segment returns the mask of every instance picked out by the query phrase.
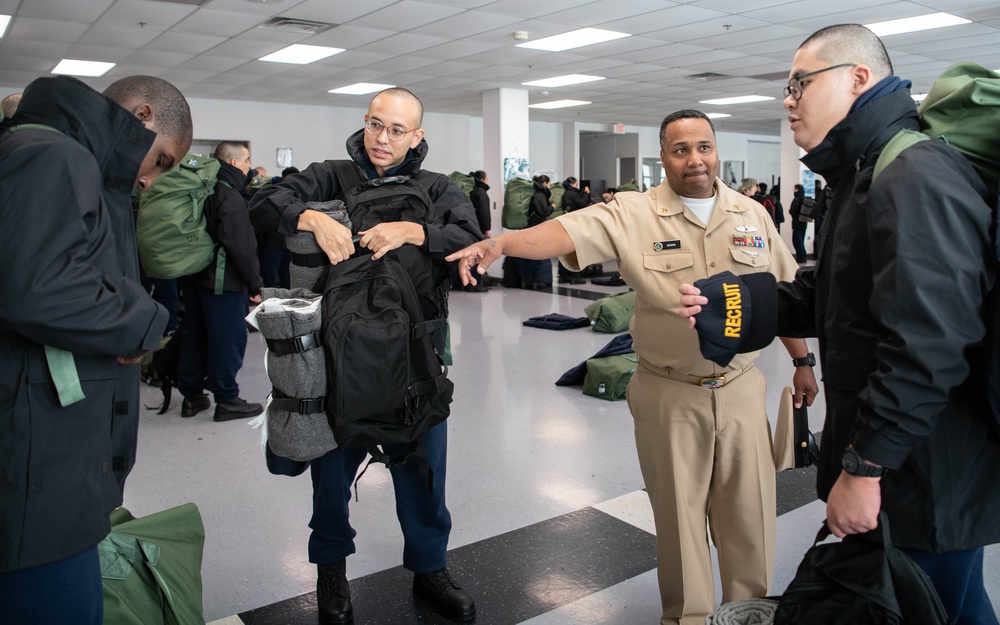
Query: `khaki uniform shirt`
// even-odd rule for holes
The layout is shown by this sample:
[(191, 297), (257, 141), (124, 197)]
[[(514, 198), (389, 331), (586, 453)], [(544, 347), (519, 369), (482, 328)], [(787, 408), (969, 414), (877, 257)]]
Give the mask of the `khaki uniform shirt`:
[(753, 363), (760, 352), (738, 354), (726, 368), (702, 357), (696, 331), (687, 328), (686, 321), (676, 314), (680, 308), (678, 287), (726, 270), (737, 275), (769, 271), (781, 282), (794, 279), (798, 266), (763, 207), (751, 199), (735, 192), (717, 178), (715, 203), (706, 228), (666, 182), (644, 193), (626, 192), (617, 194), (610, 204), (598, 204), (558, 217), (574, 243), (575, 252), (560, 259), (568, 270), (577, 271), (586, 265), (616, 259), (625, 282), (636, 292), (635, 313), (630, 325), (634, 350), (644, 363), (656, 368), (668, 367), (686, 374), (704, 376), (742, 370)]

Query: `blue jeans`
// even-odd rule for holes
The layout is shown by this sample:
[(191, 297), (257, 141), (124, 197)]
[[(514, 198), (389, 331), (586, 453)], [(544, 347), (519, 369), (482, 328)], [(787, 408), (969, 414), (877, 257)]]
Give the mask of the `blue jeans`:
[[(447, 544), (451, 527), (451, 516), (445, 504), (445, 487), (447, 444), (447, 420), (427, 430), (423, 442), (428, 465), (433, 474), (433, 492), (428, 492), (427, 477), (421, 475), (413, 458), (403, 464), (390, 469), (394, 487), (397, 517), (404, 537), (403, 566), (412, 572), (429, 573), (445, 568)], [(354, 553), (356, 531), (350, 526), (348, 506), (352, 495), (351, 488), (361, 462), (365, 460), (367, 452), (364, 448), (334, 449), (311, 463), (313, 490), (313, 512), (309, 527), (313, 530), (309, 540), (309, 561), (318, 564), (333, 564)], [(384, 450), (393, 457), (406, 451), (407, 445), (387, 445)], [(370, 470), (381, 470), (377, 464)], [(364, 479), (359, 484), (363, 493)]]
[(217, 296), (211, 288), (198, 285), (188, 280), (182, 280), (181, 284), (185, 309), (185, 315), (181, 330), (181, 350), (178, 368), (178, 387), (185, 397), (198, 397), (206, 388), (214, 393), (216, 403), (233, 401), (240, 395), (236, 377), (242, 366), (247, 342), (247, 331), (245, 317), (248, 312), (247, 292), (226, 291)]
[(100, 565), (97, 547), (95, 546), (81, 553), (53, 563), (7, 573), (0, 573), (0, 618), (3, 622), (21, 625), (101, 625), (103, 620), (103, 596)]
[(932, 580), (944, 607), (951, 620), (952, 625), (997, 625), (998, 621), (989, 597), (984, 587), (983, 572), (983, 559), (984, 549), (980, 547), (966, 550), (941, 553), (933, 553), (908, 549), (902, 549)]

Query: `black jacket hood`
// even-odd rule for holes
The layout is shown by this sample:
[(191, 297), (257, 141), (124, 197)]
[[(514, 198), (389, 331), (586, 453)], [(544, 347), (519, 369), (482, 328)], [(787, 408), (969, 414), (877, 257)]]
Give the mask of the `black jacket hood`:
[(53, 127), (78, 142), (94, 155), (101, 169), (103, 185), (107, 188), (131, 190), (138, 176), (139, 168), (157, 134), (147, 129), (135, 116), (113, 101), (75, 78), (64, 76), (36, 78), (24, 91), (15, 119), (17, 124), (38, 123)]

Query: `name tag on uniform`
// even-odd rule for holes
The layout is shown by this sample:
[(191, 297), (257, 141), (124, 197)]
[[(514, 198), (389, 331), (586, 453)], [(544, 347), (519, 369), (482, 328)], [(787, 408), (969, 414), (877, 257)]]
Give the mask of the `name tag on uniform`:
[(669, 240), (667, 241), (654, 242), (653, 247), (654, 251), (660, 251), (674, 249), (681, 249), (681, 240)]

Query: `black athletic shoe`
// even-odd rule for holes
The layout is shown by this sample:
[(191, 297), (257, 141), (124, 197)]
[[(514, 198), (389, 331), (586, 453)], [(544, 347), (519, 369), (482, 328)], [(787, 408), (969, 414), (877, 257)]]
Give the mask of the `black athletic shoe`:
[(413, 592), (416, 597), (427, 600), (439, 614), (453, 620), (461, 622), (468, 622), (474, 620), (476, 610), (474, 600), (452, 580), (447, 567), (432, 573), (418, 573), (414, 574)]
[(207, 395), (202, 394), (193, 398), (185, 397), (182, 402), (181, 416), (184, 418), (190, 418), (210, 407), (210, 401)]
[(221, 422), (230, 420), (250, 418), (259, 415), (263, 412), (263, 406), (258, 403), (251, 403), (239, 397), (230, 402), (221, 402), (217, 403), (214, 416), (214, 421)]
[(353, 609), (348, 581), (346, 577), (346, 561), (342, 560), (334, 564), (326, 565), (318, 565), (317, 600), (319, 623), (323, 625), (345, 625), (353, 623)]

